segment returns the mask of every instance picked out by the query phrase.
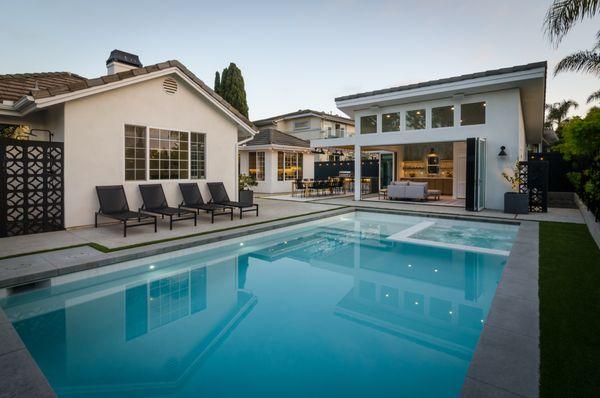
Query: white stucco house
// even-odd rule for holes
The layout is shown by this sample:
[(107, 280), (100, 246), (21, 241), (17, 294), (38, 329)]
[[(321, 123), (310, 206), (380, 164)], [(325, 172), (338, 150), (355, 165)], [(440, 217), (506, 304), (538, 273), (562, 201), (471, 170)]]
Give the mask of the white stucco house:
[[(444, 191), (443, 195), (453, 199), (464, 199), (464, 205), (468, 210), (502, 209), (504, 192), (512, 190), (500, 173), (512, 169), (517, 161), (526, 159), (528, 150), (537, 150), (543, 139), (544, 110), (547, 68), (546, 61), (523, 65), (344, 96), (335, 99), (338, 108), (355, 119), (356, 133), (343, 136), (311, 140), (311, 148), (338, 148), (355, 151), (355, 159), (360, 159), (365, 153), (374, 151), (388, 154), (393, 158), (389, 179), (380, 178), (381, 189), (392, 181), (403, 180), (425, 182)], [(359, 162), (355, 162), (355, 182), (359, 184), (361, 171)], [(361, 199), (361, 189), (354, 189), (356, 201)]]
[(206, 200), (210, 198), (205, 183), (212, 181), (222, 181), (231, 197), (237, 197), (238, 165), (238, 143), (251, 138), (258, 131), (254, 125), (219, 96), (178, 61), (169, 61), (143, 67), (136, 55), (114, 50), (107, 62), (107, 75), (90, 79), (66, 72), (17, 74), (0, 76), (0, 125), (26, 125), (35, 133), (36, 139), (59, 141), (64, 143), (64, 227), (92, 225), (98, 204), (94, 187), (98, 185), (124, 185), (131, 209), (137, 210), (141, 203), (138, 185), (145, 183), (162, 183), (170, 206), (176, 206), (182, 201), (177, 184), (182, 181), (198, 182)]
[[(300, 109), (300, 110), (253, 121), (254, 125), (260, 129), (274, 129), (293, 136), (300, 139), (308, 141), (318, 139), (343, 137), (354, 134), (355, 130), (354, 119), (343, 116), (310, 109)], [(314, 154), (315, 161), (339, 160), (344, 159), (350, 152), (341, 150), (331, 151), (325, 149), (320, 153)]]
[(314, 178), (314, 155), (310, 149), (310, 142), (272, 128), (263, 129), (250, 140), (239, 145), (239, 165), (240, 173), (253, 176), (258, 184), (253, 190), (259, 193), (284, 193), (291, 192), (293, 181)]

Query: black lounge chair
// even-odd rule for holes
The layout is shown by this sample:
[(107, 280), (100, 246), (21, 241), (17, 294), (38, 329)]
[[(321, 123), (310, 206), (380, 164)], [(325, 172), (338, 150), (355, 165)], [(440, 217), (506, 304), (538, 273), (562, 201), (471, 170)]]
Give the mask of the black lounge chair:
[[(142, 210), (152, 213), (160, 214), (164, 220), (164, 215), (169, 217), (170, 230), (172, 230), (173, 221), (178, 221), (190, 219), (194, 219), (194, 225), (197, 225), (196, 211), (187, 210), (179, 208), (169, 207), (161, 184), (145, 184), (143, 185), (139, 185), (139, 189), (142, 196), (143, 204)], [(178, 216), (174, 220), (173, 216)]]
[(182, 193), (183, 201), (179, 206), (180, 208), (193, 209), (199, 214), (201, 210), (203, 210), (211, 214), (211, 223), (214, 223), (214, 219), (215, 215), (230, 215), (231, 220), (233, 220), (233, 207), (222, 205), (209, 203), (205, 203), (198, 186), (196, 183), (180, 183), (179, 187)]
[[(136, 212), (130, 211), (124, 189), (122, 185), (114, 186), (96, 186), (96, 190), (100, 206), (99, 210), (95, 213), (95, 227), (98, 228), (98, 217), (99, 215), (119, 221), (123, 223), (123, 236), (127, 237), (127, 228), (145, 225), (154, 225), (154, 232), (157, 232), (157, 217), (153, 215), (145, 214), (140, 211)], [(128, 224), (128, 221), (134, 221), (135, 219), (138, 222), (134, 224)], [(142, 222), (142, 220), (153, 220), (147, 221)]]
[(207, 184), (212, 198), (211, 201), (216, 204), (238, 208), (240, 211), (240, 220), (243, 216), (243, 212), (249, 212), (256, 211), (256, 215), (259, 216), (259, 208), (258, 204), (247, 203), (231, 201), (230, 200), (227, 193), (223, 183), (221, 182), (209, 182)]

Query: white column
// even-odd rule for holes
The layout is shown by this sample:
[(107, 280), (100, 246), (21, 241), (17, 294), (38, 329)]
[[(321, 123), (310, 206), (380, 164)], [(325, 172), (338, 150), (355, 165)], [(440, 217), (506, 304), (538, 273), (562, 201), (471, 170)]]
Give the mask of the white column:
[(362, 163), (361, 154), (361, 145), (355, 145), (355, 153), (354, 176), (355, 179), (354, 184), (354, 200), (361, 200), (361, 177), (362, 179), (361, 170), (361, 161)]

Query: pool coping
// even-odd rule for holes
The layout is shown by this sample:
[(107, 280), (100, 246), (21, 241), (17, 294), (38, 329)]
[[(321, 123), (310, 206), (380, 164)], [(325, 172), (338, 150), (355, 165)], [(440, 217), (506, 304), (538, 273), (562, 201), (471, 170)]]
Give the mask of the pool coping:
[(521, 225), (492, 302), (489, 313), (469, 367), (461, 392), (462, 398), (481, 397), (539, 397), (539, 370), (540, 362), (539, 339), (539, 297), (538, 293), (539, 257), (539, 223), (532, 221), (521, 221)]
[[(498, 300), (498, 295), (506, 296), (510, 299), (523, 299), (503, 293), (503, 290), (522, 287), (523, 281), (519, 279), (518, 270), (522, 267), (521, 260), (516, 254), (525, 255), (531, 260), (535, 257), (535, 266), (527, 264), (528, 268), (535, 268), (535, 298), (537, 303), (537, 293), (538, 223), (533, 221), (499, 220), (492, 218), (472, 216), (406, 212), (401, 210), (375, 209), (353, 206), (348, 206), (286, 220), (274, 220), (261, 225), (250, 226), (172, 241), (107, 253), (99, 253), (100, 258), (90, 261), (81, 261), (81, 259), (69, 259), (63, 262), (63, 266), (35, 272), (31, 272), (0, 280), (0, 288), (16, 286), (48, 280), (54, 277), (165, 253), (251, 234), (282, 228), (331, 216), (354, 212), (369, 212), (449, 219), (521, 225), (491, 307), (489, 316), (480, 338), (461, 392), (462, 397), (482, 396), (482, 391), (492, 394), (504, 393), (509, 395), (514, 389), (514, 378), (519, 379), (515, 373), (520, 369), (514, 366), (512, 355), (502, 357), (502, 363), (498, 363), (497, 354), (494, 350), (496, 344), (494, 338), (497, 333), (519, 333), (511, 330), (513, 319), (521, 319), (522, 313), (511, 311), (514, 306), (502, 309), (502, 300)], [(0, 309), (0, 338), (8, 343), (3, 345), (0, 351), (0, 391), (6, 392), (11, 396), (56, 397), (51, 387), (1, 308)], [(539, 348), (537, 344), (539, 337), (539, 322), (535, 322), (537, 337), (535, 343), (536, 357), (525, 361), (528, 369), (535, 364), (535, 394), (520, 394), (515, 396), (537, 397), (537, 389), (539, 377)], [(509, 374), (503, 380), (497, 381), (486, 376)], [(533, 380), (520, 380), (519, 386), (525, 386), (526, 393), (528, 383), (533, 385)], [(527, 238), (526, 244), (517, 244), (522, 238)], [(539, 313), (536, 307), (535, 316), (535, 320), (539, 319)], [(516, 352), (525, 352), (518, 348)], [(485, 370), (482, 374), (480, 367)], [(511, 281), (511, 277), (517, 281)]]

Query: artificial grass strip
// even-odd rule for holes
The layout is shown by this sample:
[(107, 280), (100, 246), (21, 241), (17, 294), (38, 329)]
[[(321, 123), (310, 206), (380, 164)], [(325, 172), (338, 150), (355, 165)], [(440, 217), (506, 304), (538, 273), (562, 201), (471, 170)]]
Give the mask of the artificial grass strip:
[(540, 317), (540, 350), (541, 358), (540, 381), (540, 397), (600, 397), (600, 251), (584, 224), (541, 222), (540, 227), (540, 271), (539, 275)]
[(107, 253), (162, 243), (184, 239), (193, 237), (197, 237), (209, 234), (228, 231), (248, 227), (291, 219), (323, 213), (325, 213), (349, 207), (347, 206), (339, 206), (334, 208), (307, 213), (300, 214), (273, 219), (255, 222), (250, 224), (240, 225), (211, 230), (180, 236), (149, 241), (123, 246), (113, 248), (109, 248), (100, 244), (93, 242), (43, 250), (0, 257), (0, 260), (36, 254), (44, 253), (72, 248), (86, 246), (93, 248), (103, 253)]

